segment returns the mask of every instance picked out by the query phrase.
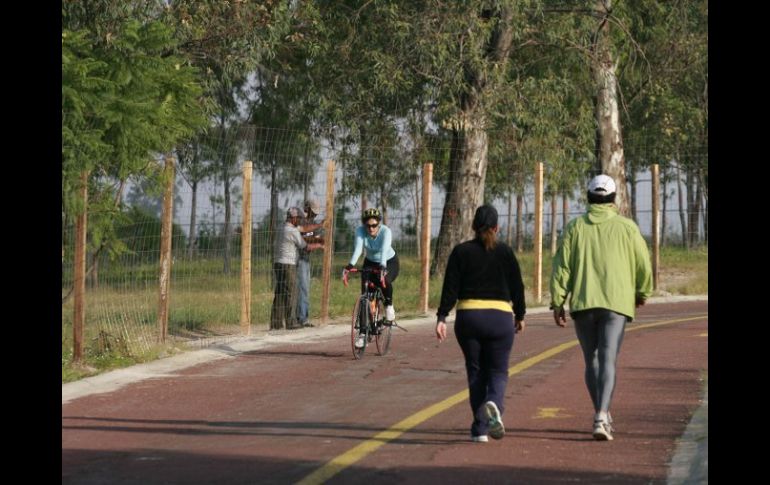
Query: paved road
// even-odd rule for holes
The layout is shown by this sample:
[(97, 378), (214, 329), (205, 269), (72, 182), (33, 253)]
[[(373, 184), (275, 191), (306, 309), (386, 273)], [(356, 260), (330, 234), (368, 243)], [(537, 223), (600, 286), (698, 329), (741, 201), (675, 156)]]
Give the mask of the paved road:
[(433, 336), (433, 317), (401, 322), (410, 332), (396, 332), (389, 355), (367, 354), (362, 361), (352, 360), (348, 327), (336, 325), (251, 338), (62, 386), (62, 483), (84, 484), (227, 483), (469, 483), (667, 483), (682, 483), (694, 477), (693, 460), (703, 459), (703, 446), (691, 446), (694, 440), (703, 441), (703, 415), (698, 428), (686, 427), (703, 402), (707, 372), (707, 300), (671, 301), (643, 306), (635, 322), (629, 325), (622, 347), (612, 413), (615, 421), (616, 440), (596, 443), (591, 437), (592, 407), (583, 383), (583, 363), (572, 328), (556, 328), (548, 312), (530, 311), (527, 330), (515, 338), (504, 416), (507, 432), (503, 440), (477, 444), (469, 441), (470, 418), (462, 354), (453, 337), (439, 345)]

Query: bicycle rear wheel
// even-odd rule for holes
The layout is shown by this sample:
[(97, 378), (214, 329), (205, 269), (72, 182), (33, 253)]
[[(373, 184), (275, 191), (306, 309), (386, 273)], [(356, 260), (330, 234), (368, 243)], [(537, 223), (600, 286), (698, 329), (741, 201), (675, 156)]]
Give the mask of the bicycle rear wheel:
[(375, 340), (377, 349), (379, 355), (386, 355), (389, 349), (392, 335), (392, 326), (388, 325), (383, 325), (384, 319), (384, 314), (385, 314), (383, 301), (380, 298), (377, 303), (377, 311), (375, 316), (375, 320), (377, 327), (376, 339)]
[[(367, 308), (368, 302), (364, 299), (362, 305), (362, 298), (359, 298), (354, 306), (352, 317), (351, 332), (351, 348), (355, 359), (360, 359), (363, 357), (368, 341), (369, 325)], [(356, 342), (359, 338), (363, 338), (363, 345), (360, 347), (356, 347)]]

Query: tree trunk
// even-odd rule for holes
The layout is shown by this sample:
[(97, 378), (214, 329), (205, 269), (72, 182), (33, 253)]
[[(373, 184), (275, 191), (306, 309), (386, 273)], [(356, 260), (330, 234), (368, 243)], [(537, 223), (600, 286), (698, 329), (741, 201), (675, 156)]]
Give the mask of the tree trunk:
[(562, 196), (562, 232), (569, 221), (568, 217), (569, 207), (569, 200), (568, 195), (565, 191)]
[(97, 289), (99, 285), (99, 278), (98, 274), (99, 270), (99, 252), (95, 252), (92, 256), (92, 270), (90, 274), (90, 285), (92, 289)]
[(682, 185), (681, 180), (681, 169), (677, 162), (677, 169), (676, 167), (677, 179), (678, 205), (681, 227), (682, 240), (682, 244), (685, 248), (689, 248), (688, 239), (687, 225), (684, 204), (684, 197)]
[(310, 165), (309, 155), (310, 147), (310, 142), (306, 140), (304, 151), (303, 162), (305, 170), (304, 169), (303, 184), (303, 200), (302, 198), (303, 209), (304, 211), (304, 203), (308, 200), (309, 194), (309, 189), (310, 185), (314, 183), (314, 173), (311, 174)]
[(509, 190), (508, 195), (508, 203), (507, 226), (507, 237), (506, 239), (509, 246), (513, 247), (512, 240), (512, 202), (513, 196), (512, 191)]
[(268, 254), (272, 254), (275, 237), (278, 227), (278, 191), (276, 186), (277, 172), (276, 162), (273, 159), (271, 169), (270, 201), (270, 217), (268, 235)]
[(516, 198), (517, 215), (516, 226), (516, 251), (519, 253), (523, 252), (523, 196), (519, 194)]
[(688, 236), (688, 248), (692, 248), (696, 243), (698, 228), (698, 211), (694, 176), (692, 168), (688, 167), (685, 172), (686, 176), (686, 188), (687, 192), (686, 197), (687, 202)]
[(617, 194), (615, 202), (619, 209), (620, 214), (629, 217), (630, 209), (626, 181), (624, 152), (620, 119), (618, 97), (618, 83), (616, 75), (616, 66), (611, 49), (609, 33), (609, 10), (611, 10), (611, 0), (598, 0), (596, 4), (596, 13), (601, 20), (593, 43), (592, 72), (595, 84), (596, 94), (595, 99), (595, 116), (597, 125), (596, 140), (596, 147), (597, 169), (614, 179), (617, 189)]
[(192, 259), (194, 255), (196, 242), (196, 228), (197, 206), (197, 197), (198, 181), (194, 181), (191, 185), (192, 191), (191, 203), (190, 224), (187, 253), (188, 255), (188, 259)]
[(476, 208), (483, 203), (484, 187), (487, 165), (488, 138), (485, 129), (469, 126), (463, 131), (457, 129), (453, 130), (449, 180), (436, 249), (431, 268), (431, 275), (443, 275), (449, 255), (455, 245), (474, 236), (471, 225)]
[(666, 175), (666, 170), (664, 169), (662, 170), (661, 185), (662, 189), (661, 191), (662, 203), (661, 226), (660, 243), (660, 247), (665, 246), (666, 236), (666, 232), (667, 216), (666, 218), (668, 196), (667, 187), (668, 178)]
[(557, 250), (557, 196), (555, 192), (551, 196), (551, 202), (550, 200), (551, 210), (551, 229), (550, 238), (551, 256), (555, 255)]
[(420, 191), (420, 187), (422, 179), (422, 171), (418, 168), (418, 175), (415, 180), (414, 193), (414, 212), (415, 216), (414, 221), (415, 233), (416, 249), (418, 260), (422, 254), (421, 248), (420, 226), (421, 208), (421, 201), (422, 199)]
[(708, 244), (708, 199), (706, 198), (704, 202), (704, 212), (703, 216), (704, 232), (704, 242), (707, 246)]
[(493, 81), (490, 85), (487, 73), (496, 70), (506, 71), (513, 38), (513, 11), (506, 6), (484, 12), (491, 17), (498, 17), (488, 39), (480, 39), (468, 47), (483, 52), (483, 63), (465, 64), (463, 70), (465, 85), (459, 94), (459, 115), (452, 123), (452, 146), (448, 186), (436, 248), (431, 267), (431, 274), (443, 275), (449, 255), (454, 246), (473, 235), (471, 225), (476, 208), (484, 202), (484, 186), (487, 168), (488, 135), (486, 131), (487, 115), (481, 102), (485, 93), (495, 91), (497, 87)]
[(223, 271), (225, 275), (230, 275), (231, 260), (230, 262), (231, 257), (230, 253), (231, 247), (231, 204), (230, 183), (230, 179), (226, 171), (224, 174), (224, 194), (225, 218), (223, 231), (224, 239), (224, 264)]
[(694, 230), (692, 228), (693, 238), (692, 245), (699, 245), (701, 241), (700, 218), (702, 211), (702, 187), (700, 183), (700, 178), (694, 177), (693, 183), (696, 185), (695, 192), (695, 204), (693, 212), (693, 216), (694, 224), (691, 224), (691, 229), (694, 225)]
[(629, 163), (628, 170), (628, 174), (627, 181), (630, 188), (630, 211), (631, 217), (638, 225), (637, 202), (637, 174), (633, 168)]

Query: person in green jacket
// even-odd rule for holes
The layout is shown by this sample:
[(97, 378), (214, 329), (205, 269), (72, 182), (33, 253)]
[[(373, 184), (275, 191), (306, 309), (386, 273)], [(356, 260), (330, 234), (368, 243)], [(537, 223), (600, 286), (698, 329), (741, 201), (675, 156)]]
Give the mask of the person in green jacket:
[(652, 292), (652, 275), (649, 251), (638, 227), (634, 221), (619, 215), (615, 204), (616, 188), (613, 178), (603, 174), (595, 177), (589, 182), (587, 196), (589, 205), (586, 214), (570, 221), (564, 229), (561, 244), (553, 260), (550, 283), (551, 307), (555, 323), (562, 327), (566, 326), (564, 306), (568, 299), (570, 312), (585, 361), (585, 380), (595, 411), (592, 435), (597, 440), (613, 440), (612, 418), (609, 411), (616, 380), (615, 367), (626, 324), (634, 319), (636, 308), (643, 305)]

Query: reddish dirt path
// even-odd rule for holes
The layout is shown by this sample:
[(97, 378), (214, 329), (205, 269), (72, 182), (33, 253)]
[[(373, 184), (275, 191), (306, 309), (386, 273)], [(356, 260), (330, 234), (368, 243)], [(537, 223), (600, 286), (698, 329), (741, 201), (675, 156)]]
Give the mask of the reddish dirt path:
[[(83, 397), (62, 405), (62, 483), (152, 484), (157, 483), (295, 483), (329, 461), (403, 419), (466, 388), (462, 354), (453, 336), (437, 345), (431, 324), (408, 325), (409, 333), (395, 332), (390, 354), (383, 357), (368, 353), (362, 361), (351, 359), (349, 337), (280, 345), (185, 369), (168, 376), (141, 381), (112, 392)], [(612, 411), (616, 429), (614, 442), (596, 442), (590, 437), (592, 410), (583, 382), (583, 362), (577, 345), (514, 375), (509, 382), (504, 417), (507, 433), (503, 440), (486, 443), (469, 443), (470, 410), (466, 400), (427, 420), (334, 475), (328, 483), (554, 483), (568, 481), (619, 483), (664, 483), (676, 442), (697, 407), (707, 369), (707, 317), (638, 330), (644, 324), (707, 314), (707, 301), (646, 305), (628, 328), (622, 347)], [(529, 315), (527, 331), (516, 336), (510, 365), (524, 361), (559, 344), (575, 340), (574, 329), (555, 327), (548, 313)]]

